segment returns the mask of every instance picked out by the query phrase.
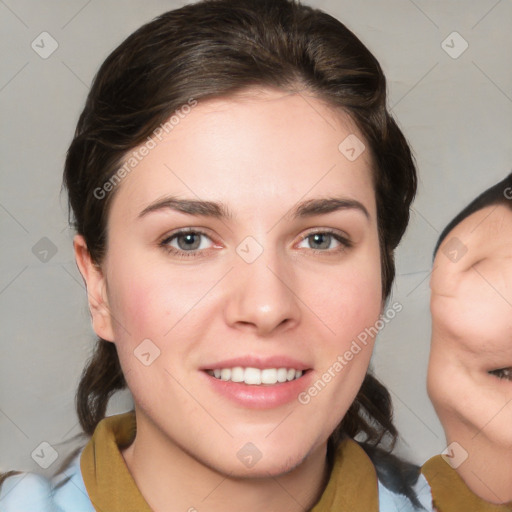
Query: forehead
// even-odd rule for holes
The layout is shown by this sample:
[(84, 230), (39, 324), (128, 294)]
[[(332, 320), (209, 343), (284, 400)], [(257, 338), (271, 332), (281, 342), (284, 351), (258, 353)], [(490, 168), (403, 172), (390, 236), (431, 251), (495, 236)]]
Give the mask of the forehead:
[(356, 159), (349, 159), (342, 151), (342, 143), (350, 137), (357, 137), (363, 145), (364, 139), (351, 117), (340, 109), (329, 106), (311, 95), (270, 90), (248, 90), (231, 97), (202, 100), (167, 134), (156, 145), (123, 181), (113, 201), (113, 212), (123, 206), (124, 214), (134, 215), (158, 197), (169, 194), (185, 197), (191, 196), (228, 203), (233, 210), (252, 215), (259, 206), (267, 212), (270, 201), (277, 211), (277, 206), (288, 208), (287, 198), (290, 203), (313, 196), (342, 193), (347, 197), (364, 202), (374, 217), (375, 202), (370, 151), (363, 150)]
[(467, 217), (450, 231), (439, 248), (434, 261), (431, 282), (432, 292), (449, 295), (453, 294), (465, 281), (474, 277), (475, 272), (484, 271), (483, 282), (486, 276), (499, 274), (502, 282), (512, 276), (512, 209), (506, 204), (490, 205), (481, 209)]

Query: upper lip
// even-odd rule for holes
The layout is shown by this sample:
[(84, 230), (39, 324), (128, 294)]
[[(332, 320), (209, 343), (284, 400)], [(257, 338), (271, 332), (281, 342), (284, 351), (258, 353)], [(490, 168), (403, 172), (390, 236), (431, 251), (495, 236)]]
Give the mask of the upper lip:
[(262, 357), (251, 355), (241, 357), (228, 359), (214, 362), (204, 365), (199, 369), (204, 370), (211, 370), (238, 367), (250, 367), (259, 369), (274, 368), (292, 368), (298, 370), (306, 370), (312, 367), (296, 359), (286, 356), (280, 356)]

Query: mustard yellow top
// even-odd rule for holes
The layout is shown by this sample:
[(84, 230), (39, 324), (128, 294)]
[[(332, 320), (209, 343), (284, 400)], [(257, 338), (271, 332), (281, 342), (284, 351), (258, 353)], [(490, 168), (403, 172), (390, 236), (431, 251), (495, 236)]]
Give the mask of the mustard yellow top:
[(483, 500), (474, 494), (466, 485), (462, 479), (452, 467), (443, 459), (441, 455), (437, 455), (426, 462), (423, 466), (421, 471), (426, 478), (431, 488), (433, 499), (433, 504), (437, 512), (512, 512), (512, 503), (498, 505), (492, 504)]
[[(92, 437), (83, 450), (80, 460), (81, 471), (84, 483), (92, 503), (97, 511), (120, 512), (152, 512), (136, 485), (124, 461), (120, 449), (130, 445), (135, 436), (136, 430), (135, 415), (133, 411), (103, 419), (98, 425)], [(346, 511), (351, 512), (377, 512), (379, 508), (378, 481), (373, 464), (361, 447), (354, 440), (346, 439), (341, 444), (337, 452), (330, 478), (321, 498), (310, 512)]]

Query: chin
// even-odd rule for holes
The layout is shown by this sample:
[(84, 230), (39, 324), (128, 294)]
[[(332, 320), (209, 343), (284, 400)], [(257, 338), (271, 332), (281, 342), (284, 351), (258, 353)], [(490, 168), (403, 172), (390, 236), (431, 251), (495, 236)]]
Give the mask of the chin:
[(231, 475), (232, 477), (239, 478), (252, 478), (256, 479), (261, 478), (277, 478), (292, 472), (299, 467), (304, 462), (305, 456), (301, 457), (286, 457), (285, 459), (281, 458), (272, 457), (264, 461), (263, 458), (251, 468), (241, 468), (238, 465)]
[[(253, 445), (246, 445), (238, 450), (235, 461), (231, 458), (227, 460), (220, 457), (210, 461), (211, 465), (206, 461), (204, 462), (214, 470), (231, 478), (239, 478), (243, 479), (252, 478), (256, 479), (273, 477), (274, 478), (284, 475), (293, 471), (299, 467), (306, 461), (310, 452), (303, 451), (289, 447), (286, 453), (277, 453), (268, 447), (265, 451), (260, 451)], [(293, 451), (293, 455), (289, 454)]]

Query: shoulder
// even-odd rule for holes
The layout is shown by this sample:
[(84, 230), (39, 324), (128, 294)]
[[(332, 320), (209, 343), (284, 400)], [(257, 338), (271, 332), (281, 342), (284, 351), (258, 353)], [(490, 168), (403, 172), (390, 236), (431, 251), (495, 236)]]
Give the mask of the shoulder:
[(397, 456), (385, 449), (364, 443), (360, 443), (362, 448), (371, 460), (375, 468), (378, 479), (380, 509), (385, 511), (398, 510), (405, 512), (422, 510), (429, 512), (433, 510), (431, 489), (425, 477), (421, 474), (420, 467)]
[(394, 511), (407, 512), (433, 512), (432, 493), (429, 485), (424, 476), (420, 474), (412, 489), (420, 506), (415, 507), (409, 499), (405, 495), (394, 492), (384, 486), (379, 479), (378, 485), (379, 489), (379, 509), (384, 512)]
[(3, 512), (35, 511), (42, 512), (55, 512), (52, 501), (52, 492), (50, 482), (42, 476), (35, 473), (29, 473), (25, 472), (10, 476), (4, 481), (0, 489), (0, 509)]
[(80, 459), (83, 449), (72, 459), (68, 466), (52, 480), (53, 499), (58, 512), (96, 512), (88, 495), (82, 476), (80, 465)]
[(95, 511), (89, 498), (82, 477), (80, 467), (80, 452), (72, 460), (68, 466), (51, 480), (34, 473), (23, 473), (11, 476), (5, 479), (0, 489), (0, 511), (5, 512), (35, 511), (40, 512), (91, 512)]
[(433, 512), (431, 492), (430, 487), (425, 478), (420, 474), (419, 467), (403, 461), (388, 453), (370, 446), (364, 446), (350, 438), (345, 438), (338, 446), (330, 479), (322, 497), (312, 512), (319, 512), (323, 510), (379, 510), (383, 512)]

